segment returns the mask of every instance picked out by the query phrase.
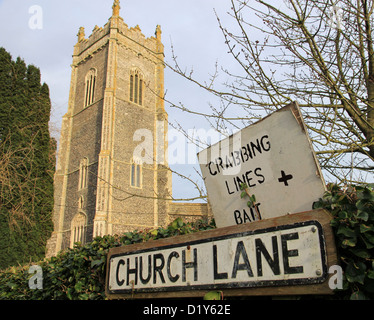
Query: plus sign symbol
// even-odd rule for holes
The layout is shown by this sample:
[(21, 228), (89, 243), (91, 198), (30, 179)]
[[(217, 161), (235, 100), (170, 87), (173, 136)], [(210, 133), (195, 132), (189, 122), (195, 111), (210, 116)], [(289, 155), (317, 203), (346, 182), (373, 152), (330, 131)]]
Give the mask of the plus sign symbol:
[(293, 179), (293, 175), (289, 174), (286, 174), (285, 171), (281, 170), (281, 177), (277, 180), (281, 183), (284, 183), (285, 186), (289, 186), (288, 181), (292, 179)]

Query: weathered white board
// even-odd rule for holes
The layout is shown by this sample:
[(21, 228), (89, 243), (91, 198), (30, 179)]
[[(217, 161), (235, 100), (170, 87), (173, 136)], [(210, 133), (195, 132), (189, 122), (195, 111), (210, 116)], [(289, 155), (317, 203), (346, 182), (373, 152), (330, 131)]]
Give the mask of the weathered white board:
[(209, 238), (202, 241), (175, 245), (171, 245), (166, 248), (156, 248), (112, 256), (109, 266), (109, 292), (129, 293), (133, 291), (140, 292), (184, 289), (188, 286), (191, 290), (199, 288), (252, 287), (273, 285), (318, 283), (324, 280), (326, 276), (325, 245), (321, 235), (322, 229), (318, 222), (302, 223), (230, 235), (222, 238)]
[(107, 262), (106, 295), (110, 298), (149, 298), (195, 296), (203, 296), (205, 292), (213, 290), (223, 290), (225, 295), (280, 294), (293, 294), (332, 293), (327, 285), (329, 265), (336, 263), (336, 252), (333, 241), (330, 223), (331, 216), (323, 210), (290, 215), (239, 225), (154, 241), (110, 249)]
[[(230, 226), (254, 221), (260, 219), (266, 219), (292, 213), (311, 210), (313, 202), (322, 197), (325, 190), (325, 184), (297, 103), (293, 103), (283, 108), (252, 125), (245, 128), (237, 133), (202, 151), (198, 155), (200, 165), (207, 191), (210, 204), (218, 227)], [(249, 193), (256, 196), (256, 207), (247, 207), (248, 197), (240, 198), (241, 191), (240, 187), (243, 182), (249, 186)]]

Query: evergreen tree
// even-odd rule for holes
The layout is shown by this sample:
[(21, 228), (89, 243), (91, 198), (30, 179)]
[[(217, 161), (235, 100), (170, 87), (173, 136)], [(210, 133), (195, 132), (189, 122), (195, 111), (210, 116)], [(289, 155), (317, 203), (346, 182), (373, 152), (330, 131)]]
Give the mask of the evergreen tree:
[(53, 177), (55, 162), (56, 143), (50, 136), (48, 122), (49, 124), (51, 106), (48, 86), (41, 83), (40, 69), (32, 65), (27, 66), (20, 57), (14, 62), (11, 56), (4, 48), (0, 48), (0, 209), (0, 269), (20, 263), (40, 260), (44, 257), (46, 242), (50, 236), (53, 229), (52, 217), (53, 203)]

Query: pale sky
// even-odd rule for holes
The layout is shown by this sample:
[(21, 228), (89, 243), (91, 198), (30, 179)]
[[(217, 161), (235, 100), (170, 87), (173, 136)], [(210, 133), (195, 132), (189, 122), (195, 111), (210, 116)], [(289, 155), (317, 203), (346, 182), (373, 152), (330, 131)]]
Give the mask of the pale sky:
[[(60, 128), (63, 115), (67, 112), (73, 47), (77, 40), (76, 34), (81, 26), (85, 27), (87, 38), (95, 26), (103, 27), (111, 16), (113, 0), (0, 0), (0, 46), (5, 48), (15, 60), (19, 55), (28, 64), (33, 64), (41, 69), (42, 81), (48, 83), (52, 105), (52, 127)], [(129, 27), (139, 26), (146, 37), (154, 36), (156, 25), (162, 25), (162, 40), (165, 47), (165, 60), (171, 64), (171, 42), (182, 66), (194, 69), (194, 73), (200, 81), (209, 80), (209, 74), (214, 72), (216, 60), (220, 64), (231, 63), (214, 11), (215, 9), (220, 18), (226, 25), (235, 23), (227, 15), (231, 2), (227, 0), (121, 0), (121, 16)], [(208, 112), (209, 108), (207, 102), (211, 99), (205, 93), (179, 76), (167, 69), (165, 69), (165, 88), (167, 92), (167, 98), (176, 103), (181, 102), (197, 111)], [(187, 115), (175, 109), (167, 108), (169, 115), (169, 122), (179, 121), (186, 130), (191, 129), (209, 128), (202, 119)], [(175, 198), (196, 197), (193, 186), (173, 177), (173, 194)], [(193, 167), (198, 169), (197, 160), (195, 166), (181, 163), (170, 166), (175, 170), (195, 178)], [(37, 6), (42, 9), (42, 22), (41, 29), (30, 27), (30, 21), (35, 13), (32, 6)], [(195, 154), (185, 155), (185, 159), (196, 159)], [(168, 143), (172, 145), (175, 137)]]

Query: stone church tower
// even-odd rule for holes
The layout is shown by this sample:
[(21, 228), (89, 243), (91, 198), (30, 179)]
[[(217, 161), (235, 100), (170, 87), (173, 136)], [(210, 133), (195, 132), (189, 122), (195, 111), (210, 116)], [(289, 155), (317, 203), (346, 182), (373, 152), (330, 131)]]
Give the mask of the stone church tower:
[(129, 29), (120, 16), (120, 2), (116, 0), (113, 5), (113, 13), (106, 25), (102, 28), (96, 26), (90, 36), (86, 38), (84, 28), (79, 28), (78, 41), (74, 47), (68, 111), (63, 118), (55, 180), (54, 232), (47, 245), (47, 256), (55, 255), (58, 251), (72, 246), (74, 242), (89, 242), (93, 237), (108, 234), (119, 234), (126, 231), (154, 227), (164, 225), (169, 222), (168, 214), (171, 204), (166, 200), (171, 198), (171, 175), (167, 162), (167, 134), (168, 120), (161, 97), (164, 91), (164, 50), (161, 40), (161, 29), (157, 25), (154, 37), (146, 38), (138, 26)]

